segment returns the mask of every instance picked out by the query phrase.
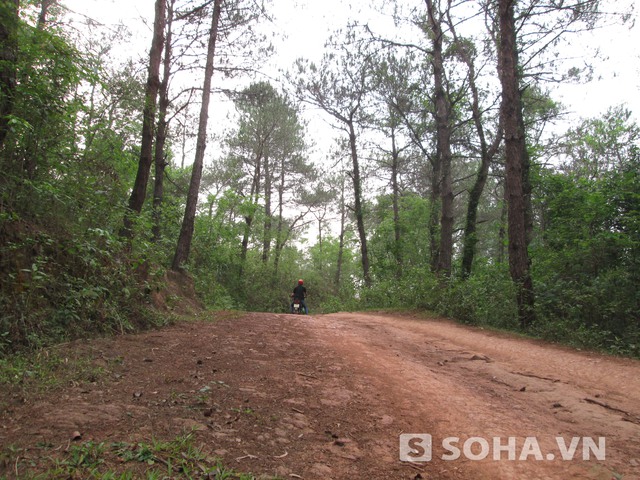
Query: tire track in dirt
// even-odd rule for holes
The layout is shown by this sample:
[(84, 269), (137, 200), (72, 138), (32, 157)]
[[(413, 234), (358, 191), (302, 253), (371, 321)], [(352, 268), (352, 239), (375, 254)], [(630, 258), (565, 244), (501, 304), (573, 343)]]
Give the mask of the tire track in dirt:
[[(431, 433), (434, 439), (434, 455), (438, 455), (438, 441), (446, 437), (460, 437), (459, 447), (467, 437), (479, 436), (491, 442), (492, 437), (501, 437), (504, 445), (510, 437), (516, 437), (516, 453), (520, 455), (526, 437), (536, 437), (545, 460), (536, 462), (532, 454), (527, 461), (508, 461), (506, 452), (501, 455), (502, 460), (471, 461), (462, 459), (449, 463), (463, 468), (475, 478), (616, 478), (613, 473), (630, 478), (640, 477), (640, 362), (575, 351), (537, 342), (486, 332), (443, 321), (426, 321), (383, 315), (337, 314), (317, 317), (313, 330), (326, 347), (337, 350), (341, 356), (375, 381), (375, 389), (385, 394), (389, 401), (402, 406), (396, 413), (409, 424), (410, 433)], [(555, 438), (562, 435), (568, 445), (572, 437), (606, 437), (606, 459), (603, 463), (594, 459), (562, 461)], [(555, 461), (546, 461), (548, 452), (555, 454)], [(581, 444), (575, 456), (582, 458)]]

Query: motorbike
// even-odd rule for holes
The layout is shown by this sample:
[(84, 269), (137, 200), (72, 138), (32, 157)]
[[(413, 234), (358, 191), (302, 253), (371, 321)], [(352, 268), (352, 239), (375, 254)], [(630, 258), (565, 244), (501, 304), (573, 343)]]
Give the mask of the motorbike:
[(295, 314), (306, 314), (305, 310), (299, 298), (293, 298), (292, 305), (292, 313)]

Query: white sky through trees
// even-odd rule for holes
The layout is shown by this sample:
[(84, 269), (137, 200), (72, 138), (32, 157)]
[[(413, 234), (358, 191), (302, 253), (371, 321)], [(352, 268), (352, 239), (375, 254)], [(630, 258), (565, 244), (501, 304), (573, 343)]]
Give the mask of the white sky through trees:
[[(573, 53), (569, 57), (594, 64), (593, 80), (586, 84), (566, 84), (548, 85), (555, 100), (564, 104), (569, 112), (568, 123), (574, 126), (578, 119), (602, 115), (609, 107), (625, 104), (634, 114), (636, 121), (640, 121), (640, 27), (630, 28), (632, 21), (625, 26), (617, 25), (598, 29), (571, 39)], [(349, 19), (356, 19), (361, 23), (367, 23), (384, 35), (383, 29), (393, 28), (389, 19), (369, 7), (371, 2), (346, 2), (342, 0), (274, 0), (269, 12), (274, 16), (274, 22), (262, 24), (262, 28), (274, 33), (273, 43), (278, 50), (264, 70), (271, 81), (277, 83), (278, 69), (289, 70), (297, 57), (304, 57), (316, 61), (320, 60), (325, 41), (333, 30), (344, 27)], [(106, 26), (122, 23), (128, 26), (133, 35), (131, 42), (120, 48), (128, 56), (144, 58), (148, 55), (154, 11), (155, 0), (60, 0), (69, 10), (90, 18)], [(605, 8), (621, 10), (633, 4), (633, 0), (609, 1)], [(308, 113), (312, 128), (325, 129), (321, 120), (313, 120), (314, 113)], [(236, 80), (241, 87), (261, 77), (256, 77)], [(595, 52), (600, 52), (601, 57), (594, 62)], [(417, 8), (423, 3), (419, 0), (415, 0)], [(353, 8), (350, 3), (361, 4)], [(81, 16), (77, 26), (81, 27)]]

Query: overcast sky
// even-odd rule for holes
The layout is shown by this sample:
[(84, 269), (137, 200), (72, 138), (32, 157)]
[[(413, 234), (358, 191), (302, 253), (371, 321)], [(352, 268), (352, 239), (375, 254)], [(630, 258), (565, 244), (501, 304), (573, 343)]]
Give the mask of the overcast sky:
[[(586, 36), (579, 42), (578, 54), (585, 55), (585, 60), (591, 59), (598, 48), (607, 60), (597, 60), (596, 65), (595, 80), (588, 85), (559, 85), (554, 98), (562, 102), (579, 117), (595, 116), (604, 112), (608, 107), (626, 103), (634, 112), (636, 119), (640, 121), (640, 28), (629, 29), (618, 26), (600, 30)], [(277, 66), (288, 69), (297, 57), (319, 58), (325, 41), (330, 31), (345, 25), (345, 19), (357, 17), (361, 22), (379, 22), (380, 16), (369, 11), (367, 2), (355, 2), (365, 6), (356, 11), (343, 0), (274, 0), (270, 12), (277, 18), (273, 27), (277, 33), (287, 37), (279, 43), (279, 51), (273, 59)], [(106, 25), (122, 22), (129, 26), (135, 35), (129, 47), (134, 54), (145, 56), (149, 47), (153, 14), (154, 0), (60, 0), (72, 10), (95, 19)], [(633, 3), (633, 0), (622, 0), (615, 5)]]

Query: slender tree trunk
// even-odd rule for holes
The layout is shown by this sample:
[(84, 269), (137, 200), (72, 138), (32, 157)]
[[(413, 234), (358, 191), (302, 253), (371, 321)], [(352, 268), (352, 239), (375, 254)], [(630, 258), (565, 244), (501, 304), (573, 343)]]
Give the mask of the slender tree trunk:
[(283, 156), (281, 161), (280, 174), (280, 178), (278, 188), (278, 220), (276, 232), (276, 245), (274, 261), (274, 277), (277, 278), (281, 253), (283, 246), (283, 224), (284, 220), (283, 216), (284, 204), (284, 195), (286, 175), (284, 156)]
[(240, 257), (241, 261), (240, 272), (240, 276), (242, 276), (244, 269), (244, 265), (246, 261), (248, 250), (248, 246), (251, 228), (253, 221), (253, 214), (245, 216), (245, 224), (243, 238), (241, 244), (241, 253)]
[(352, 177), (354, 190), (354, 211), (356, 218), (357, 227), (359, 235), (361, 255), (361, 260), (363, 271), (363, 276), (366, 288), (370, 288), (372, 284), (369, 271), (370, 267), (368, 255), (368, 251), (362, 200), (362, 188), (359, 164), (356, 142), (356, 134), (352, 118), (348, 123), (349, 131), (349, 139), (353, 169), (353, 173)]
[[(534, 225), (532, 199), (532, 189), (530, 171), (531, 166), (529, 152), (525, 144), (522, 145), (522, 153), (521, 153), (523, 161), (522, 172), (522, 180), (524, 200), (525, 216), (525, 237), (527, 248), (530, 244), (533, 237), (533, 229)], [(524, 120), (522, 115), (520, 115), (521, 128), (524, 133), (525, 129)]]
[[(322, 258), (323, 246), (323, 237), (322, 230), (324, 218), (324, 214), (322, 217), (317, 217), (318, 223), (318, 244), (320, 253), (320, 257)], [(321, 265), (321, 270), (322, 268), (322, 263)]]
[(145, 200), (151, 165), (153, 161), (153, 147), (154, 131), (157, 97), (160, 84), (159, 74), (164, 40), (164, 32), (166, 24), (166, 0), (156, 0), (153, 38), (150, 53), (150, 60), (145, 95), (145, 102), (143, 112), (143, 122), (141, 144), (141, 150), (136, 177), (128, 206), (129, 211), (125, 214), (124, 225), (121, 234), (126, 237), (132, 237), (132, 213), (140, 214)]
[[(164, 194), (164, 172), (167, 165), (165, 156), (157, 153), (154, 161), (155, 165), (154, 191), (153, 202), (153, 215), (152, 238), (152, 242), (159, 242), (162, 236), (162, 205)], [(161, 127), (159, 124), (159, 131)]]
[(506, 195), (506, 191), (503, 191), (503, 198), (501, 202), (500, 227), (498, 233), (498, 243), (497, 247), (498, 256), (497, 260), (500, 264), (504, 263), (506, 256), (505, 252), (505, 248), (507, 243), (507, 234), (506, 230), (508, 219), (508, 211)]
[(432, 42), (432, 61), (434, 80), (435, 116), (437, 135), (437, 155), (440, 159), (442, 179), (440, 192), (441, 202), (440, 235), (436, 272), (445, 276), (449, 276), (451, 272), (453, 249), (453, 227), (454, 223), (453, 206), (454, 197), (453, 192), (451, 168), (452, 157), (451, 148), (451, 107), (445, 87), (445, 76), (443, 54), (443, 37), (440, 18), (436, 18), (436, 12), (432, 0), (425, 0), (427, 6), (429, 26), (433, 35)]
[(169, 104), (169, 79), (171, 75), (172, 47), (172, 35), (173, 9), (175, 0), (171, 0), (167, 4), (168, 9), (166, 27), (167, 35), (165, 43), (163, 69), (163, 77), (160, 85), (159, 96), (158, 127), (157, 127), (154, 158), (155, 173), (154, 178), (153, 207), (153, 224), (152, 229), (153, 241), (158, 242), (161, 236), (162, 210), (162, 205), (164, 194), (164, 172), (167, 165), (164, 150), (168, 128), (167, 115)]
[(89, 106), (85, 116), (85, 135), (85, 145), (83, 155), (83, 161), (87, 161), (87, 157), (93, 145), (98, 129), (92, 128), (94, 120), (95, 110), (95, 100), (97, 88), (97, 82), (91, 83)]
[(9, 130), (9, 116), (13, 112), (17, 82), (17, 62), (19, 15), (19, 0), (0, 0), (0, 149), (4, 148), (4, 142)]
[(264, 169), (265, 180), (264, 183), (265, 209), (265, 217), (263, 233), (263, 244), (262, 261), (266, 264), (269, 259), (271, 244), (271, 231), (272, 227), (271, 210), (271, 191), (272, 185), (271, 178), (271, 174), (269, 162), (269, 158), (265, 156)]
[(172, 265), (172, 270), (180, 270), (188, 259), (193, 235), (199, 190), (202, 175), (204, 156), (206, 145), (206, 138), (208, 119), (208, 111), (211, 93), (211, 86), (214, 69), (214, 59), (221, 13), (222, 0), (214, 0), (211, 29), (209, 37), (207, 57), (203, 87), (202, 103), (200, 114), (195, 156), (185, 212), (179, 237)]
[(505, 138), (506, 166), (506, 196), (508, 204), (508, 215), (509, 263), (511, 276), (517, 290), (517, 302), (519, 319), (522, 329), (527, 327), (535, 320), (534, 303), (534, 294), (528, 252), (528, 242), (529, 218), (527, 202), (528, 176), (528, 164), (518, 69), (518, 58), (513, 0), (498, 0), (500, 34), (499, 57), (499, 73), (502, 86), (502, 102), (501, 109)]
[(399, 173), (399, 158), (400, 154), (397, 147), (396, 142), (395, 130), (393, 127), (391, 131), (392, 151), (392, 165), (391, 172), (392, 194), (393, 221), (394, 225), (394, 254), (396, 262), (396, 274), (398, 278), (402, 276), (403, 256), (401, 241), (400, 208), (399, 204), (400, 200), (400, 192), (398, 179)]
[(475, 68), (472, 58), (466, 53), (464, 59), (469, 71), (468, 77), (470, 89), (472, 94), (472, 116), (480, 144), (481, 163), (476, 176), (476, 180), (469, 194), (463, 244), (461, 272), (461, 276), (464, 280), (470, 276), (476, 251), (477, 240), (477, 213), (481, 197), (485, 187), (490, 166), (502, 140), (502, 124), (499, 122), (494, 141), (490, 146), (487, 142), (480, 107), (479, 94), (475, 80), (476, 76)]
[(441, 198), (441, 165), (439, 155), (431, 155), (428, 149), (421, 140), (423, 133), (415, 130), (409, 121), (404, 121), (409, 129), (413, 144), (418, 147), (431, 167), (431, 171), (429, 174), (429, 189), (428, 193), (429, 199), (429, 214), (427, 222), (427, 228), (429, 244), (429, 263), (430, 271), (436, 273), (439, 257), (439, 226)]
[(41, 0), (41, 7), (38, 18), (36, 28), (43, 31), (46, 26), (49, 9), (51, 6), (56, 4), (58, 0)]
[[(239, 270), (240, 278), (243, 274), (245, 261), (246, 261), (248, 250), (248, 246), (252, 223), (253, 223), (254, 215), (252, 210), (248, 215), (245, 216), (245, 228), (241, 245), (241, 255), (240, 272)], [(256, 157), (254, 172), (254, 176), (251, 188), (250, 199), (252, 206), (257, 205), (260, 188), (261, 167), (262, 161), (262, 155), (260, 152)]]
[(341, 186), (340, 209), (340, 227), (339, 240), (337, 264), (335, 281), (336, 291), (340, 291), (341, 284), (344, 252), (344, 244), (346, 220), (345, 190), (345, 180), (343, 175), (342, 177)]
[(441, 165), (439, 156), (437, 154), (431, 161), (432, 168), (431, 177), (431, 188), (429, 197), (430, 201), (429, 212), (428, 229), (430, 248), (430, 267), (431, 271), (436, 273), (439, 259), (440, 244), (439, 239), (440, 223), (439, 223), (441, 208)]
[(453, 238), (454, 216), (453, 210), (454, 200), (451, 166), (451, 157), (449, 152), (448, 160), (443, 162), (443, 177), (441, 196), (442, 194), (442, 209), (440, 223), (440, 244), (437, 269), (438, 273), (447, 277), (451, 276), (453, 251)]
[(180, 169), (184, 169), (186, 157), (187, 147), (187, 130), (188, 114), (188, 110), (189, 109), (185, 108), (184, 113), (185, 113), (181, 139), (181, 158)]
[(468, 278), (471, 274), (473, 262), (475, 257), (477, 241), (477, 213), (481, 197), (487, 178), (490, 163), (487, 158), (483, 156), (481, 160), (481, 164), (477, 173), (475, 182), (469, 194), (466, 219), (465, 224), (462, 255), (461, 276), (464, 279)]
[(436, 272), (439, 258), (439, 220), (441, 196), (441, 165), (439, 155), (431, 155), (429, 149), (424, 143), (422, 139), (426, 132), (419, 131), (405, 116), (404, 122), (408, 129), (412, 143), (418, 148), (431, 167), (428, 180), (429, 186), (428, 194), (429, 198), (429, 214), (427, 222), (427, 228), (429, 244), (429, 265), (431, 272)]

